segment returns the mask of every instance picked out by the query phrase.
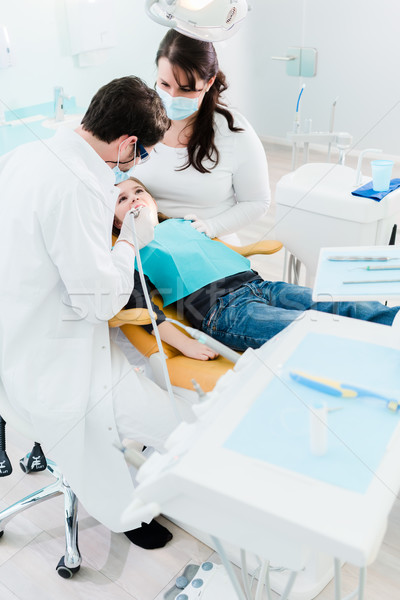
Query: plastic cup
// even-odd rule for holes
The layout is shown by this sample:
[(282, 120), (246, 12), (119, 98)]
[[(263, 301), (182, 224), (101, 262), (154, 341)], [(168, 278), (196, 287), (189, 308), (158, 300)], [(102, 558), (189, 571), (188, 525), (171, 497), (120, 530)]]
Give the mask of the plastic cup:
[(392, 171), (393, 166), (394, 162), (391, 160), (375, 160), (371, 162), (373, 185), (373, 191), (385, 191), (389, 190)]

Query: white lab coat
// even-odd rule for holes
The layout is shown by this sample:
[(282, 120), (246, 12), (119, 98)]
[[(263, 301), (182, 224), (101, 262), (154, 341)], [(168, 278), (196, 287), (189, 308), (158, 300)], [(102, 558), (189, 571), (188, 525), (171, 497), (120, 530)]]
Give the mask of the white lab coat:
[(21, 146), (0, 159), (0, 233), (1, 245), (0, 268), (0, 375), (9, 398), (18, 411), (32, 422), (34, 439), (42, 443), (45, 453), (57, 462), (72, 488), (89, 513), (116, 532), (128, 529), (119, 517), (132, 498), (133, 488), (131, 477), (122, 455), (111, 444), (117, 437), (112, 391), (118, 379), (123, 379), (122, 394), (142, 395), (141, 383), (121, 352), (111, 347), (107, 320), (125, 305), (133, 286), (133, 250), (126, 244), (118, 244), (111, 253), (111, 231), (117, 195), (112, 171), (80, 136), (71, 130), (61, 128), (48, 143), (40, 142)]

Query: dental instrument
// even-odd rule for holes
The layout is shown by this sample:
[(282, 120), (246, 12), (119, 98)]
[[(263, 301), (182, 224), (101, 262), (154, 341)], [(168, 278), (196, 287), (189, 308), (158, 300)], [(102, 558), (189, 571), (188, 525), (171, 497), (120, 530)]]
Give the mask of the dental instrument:
[(332, 133), (334, 129), (334, 122), (335, 110), (338, 99), (338, 97), (337, 96), (333, 102), (331, 112), (330, 123), (329, 132)]
[[(298, 135), (300, 127), (299, 110), (300, 101), (305, 88), (307, 84), (303, 84), (300, 90), (297, 100), (296, 106), (295, 117), (293, 125), (293, 133)], [(295, 168), (297, 153), (297, 145), (294, 139), (292, 149), (292, 172)]]
[(171, 382), (169, 377), (168, 370), (166, 363), (166, 359), (156, 321), (154, 317), (150, 299), (146, 284), (140, 255), (134, 220), (139, 216), (142, 207), (140, 206), (130, 211), (131, 219), (131, 224), (134, 242), (134, 246), (137, 266), (144, 296), (151, 320), (158, 348), (160, 352), (162, 368), (169, 398), (171, 402), (178, 423), (182, 423), (183, 419), (181, 415), (173, 392)]
[(357, 280), (359, 281), (348, 280), (341, 282), (344, 284), (357, 284), (382, 283), (393, 283), (400, 282), (400, 279), (389, 279), (387, 280)]
[[(295, 117), (293, 124), (293, 131), (288, 133), (288, 137), (292, 142), (292, 171), (294, 171), (296, 166), (297, 150), (297, 145), (303, 143), (303, 160), (304, 164), (308, 163), (309, 147), (310, 143), (328, 143), (328, 165), (330, 162), (331, 148), (334, 143), (339, 151), (339, 157), (338, 164), (344, 166), (345, 155), (351, 146), (352, 142), (352, 136), (346, 132), (334, 132), (333, 128), (334, 122), (334, 116), (336, 104), (338, 97), (333, 102), (329, 127), (329, 131), (312, 131), (312, 118), (306, 119), (303, 131), (300, 131), (299, 106), (300, 100), (305, 87), (304, 83), (297, 98)], [(289, 60), (295, 57), (287, 57), (284, 59)], [(280, 57), (271, 57), (275, 59)]]
[[(313, 301), (364, 301), (368, 300), (385, 302), (389, 301), (398, 303), (400, 296), (400, 288), (398, 284), (400, 277), (400, 256), (398, 246), (380, 246), (375, 249), (369, 246), (347, 247), (332, 247), (322, 248), (320, 252), (316, 277), (313, 287), (312, 295)], [(330, 260), (339, 249), (341, 254), (336, 256), (342, 260)], [(375, 251), (375, 257), (371, 253)]]
[(365, 267), (358, 267), (358, 269), (364, 269), (369, 271), (388, 270), (396, 270), (400, 269), (400, 265), (369, 265)]
[(344, 398), (356, 398), (362, 396), (376, 398), (386, 402), (387, 408), (392, 411), (396, 411), (400, 405), (400, 401), (369, 389), (342, 382), (324, 377), (316, 376), (312, 374), (297, 370), (292, 370), (290, 373), (291, 378), (297, 382), (311, 388), (333, 396)]
[(382, 261), (397, 260), (397, 257), (375, 256), (332, 256), (327, 258), (330, 261)]
[(141, 212), (142, 206), (139, 206), (131, 210), (131, 214), (132, 214), (134, 218), (137, 218)]
[[(334, 121), (336, 104), (338, 99), (338, 97), (336, 97), (332, 104), (330, 120), (329, 131), (329, 133), (333, 133), (334, 129)], [(328, 163), (330, 163), (331, 155), (331, 150), (332, 142), (330, 141), (328, 145), (328, 154), (327, 159)]]

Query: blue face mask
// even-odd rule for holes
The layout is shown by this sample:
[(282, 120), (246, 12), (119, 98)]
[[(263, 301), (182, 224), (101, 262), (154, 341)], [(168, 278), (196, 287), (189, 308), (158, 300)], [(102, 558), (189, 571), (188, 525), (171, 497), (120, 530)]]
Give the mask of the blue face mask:
[(113, 171), (115, 175), (115, 184), (118, 184), (133, 176), (134, 168), (135, 170), (135, 165), (134, 165), (127, 171), (121, 171), (119, 167), (120, 166), (113, 167)]
[(182, 120), (190, 116), (198, 110), (198, 105), (199, 97), (194, 98), (180, 97), (182, 96), (173, 97), (165, 91), (156, 86), (156, 90), (162, 101), (168, 117), (172, 120)]

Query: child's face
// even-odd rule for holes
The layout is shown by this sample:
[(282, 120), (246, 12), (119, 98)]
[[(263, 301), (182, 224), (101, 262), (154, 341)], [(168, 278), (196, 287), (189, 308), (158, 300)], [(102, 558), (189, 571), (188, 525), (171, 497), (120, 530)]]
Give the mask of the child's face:
[(136, 208), (140, 206), (147, 206), (150, 210), (151, 221), (154, 226), (158, 224), (157, 207), (155, 202), (152, 197), (140, 183), (129, 179), (122, 182), (117, 185), (120, 191), (115, 211), (115, 222), (118, 227), (121, 226), (125, 216), (131, 208)]

